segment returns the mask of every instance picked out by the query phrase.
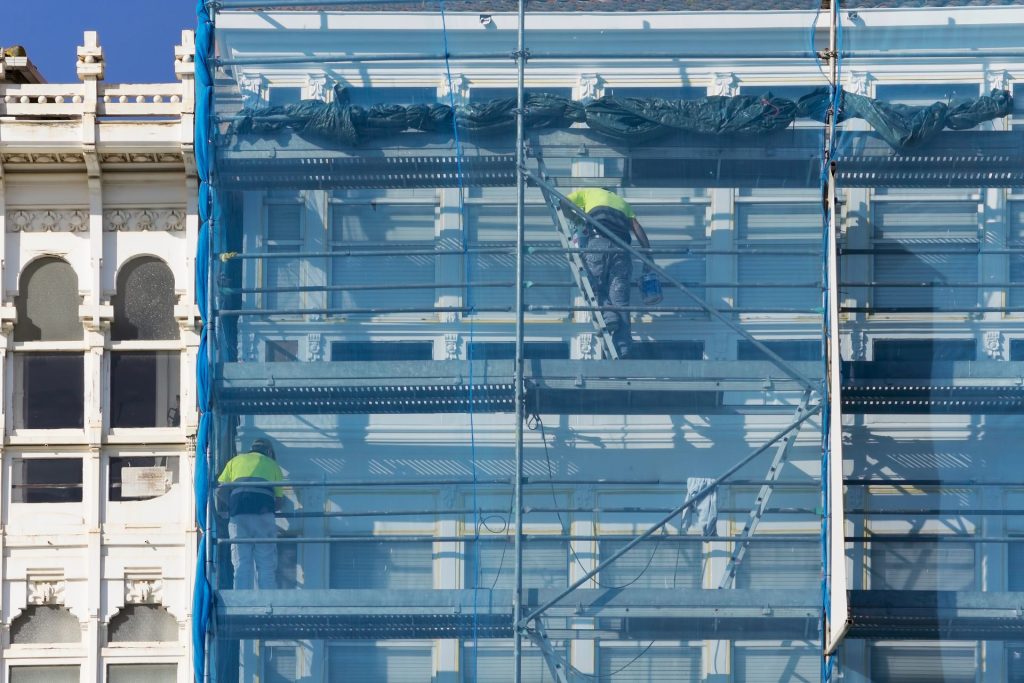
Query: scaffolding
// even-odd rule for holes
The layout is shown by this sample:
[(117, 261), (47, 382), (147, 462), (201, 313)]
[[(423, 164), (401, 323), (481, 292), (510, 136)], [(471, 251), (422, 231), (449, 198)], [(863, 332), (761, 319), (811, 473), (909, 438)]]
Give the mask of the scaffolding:
[[(355, 655), (331, 665), (326, 642), (454, 642), (454, 666), (433, 671), (438, 680), (483, 680), (488, 641), (510, 642), (511, 680), (581, 681), (626, 672), (663, 641), (685, 654), (658, 666), (675, 680), (699, 680), (685, 662), (698, 640), (757, 654), (758, 643), (798, 642), (774, 649), (808, 680), (830, 680), (844, 639), (1004, 639), (1024, 631), (1011, 591), (879, 590), (847, 575), (848, 561), (887, 543), (919, 543), (922, 536), (868, 534), (861, 509), (843, 504), (846, 492), (872, 486), (844, 474), (844, 415), (1014, 415), (1024, 401), (1017, 362), (949, 363), (842, 359), (841, 344), (873, 315), (1010, 314), (1020, 309), (1006, 302), (936, 298), (927, 305), (897, 293), (923, 286), (939, 292), (1020, 287), (1012, 274), (985, 281), (865, 276), (849, 265), (905, 245), (854, 245), (843, 230), (844, 204), (876, 187), (963, 192), (1024, 182), (1024, 139), (1019, 130), (945, 130), (918, 148), (897, 149), (871, 125), (845, 119), (843, 69), (847, 60), (1021, 60), (1017, 44), (967, 53), (959, 49), (847, 49), (840, 3), (834, 1), (819, 18), (808, 3), (812, 49), (754, 53), (648, 49), (587, 55), (585, 50), (528, 49), (527, 1), (520, 0), (502, 28), (516, 37), (509, 50), (481, 50), (459, 33), (479, 13), (450, 29), (444, 3), (338, 0), (319, 2), (220, 0), (200, 12), (207, 23), (197, 115), (209, 148), (196, 156), (204, 175), (204, 343), (210, 363), (199, 370), (208, 481), (255, 436), (268, 436), (302, 457), (283, 462), (291, 507), (278, 512), (278, 535), (242, 538), (218, 523), (212, 494), (254, 484), (199, 484), (205, 582), (197, 592), (197, 643), (197, 676), (216, 681), (270, 679), (276, 643), (287, 642), (308, 659), (303, 680), (342, 680), (335, 666), (357, 667)], [(587, 126), (527, 126), (530, 63), (699, 63), (724, 59), (813, 65), (826, 89), (822, 121), (794, 124), (763, 138), (676, 131), (651, 140), (616, 140)], [(647, 188), (688, 188), (689, 201), (712, 188), (811, 205), (812, 238), (780, 244), (748, 227), (746, 241), (640, 248), (568, 200), (569, 188), (605, 184), (634, 191), (641, 221)], [(274, 103), (275, 88), (292, 91), (296, 67), (312, 73), (299, 105), (317, 99), (328, 82), (398, 62), (412, 70), (402, 83), (440, 74), (451, 112), (450, 129), (382, 134), (358, 146), (334, 143), (281, 126), (295, 110)], [(423, 12), (440, 30), (411, 32), (408, 50), (341, 52), (329, 41), (258, 46), (265, 13), (305, 10), (344, 31), (352, 13)], [(575, 239), (590, 233), (672, 290), (665, 304), (611, 305), (587, 260), (602, 253)], [(513, 128), (481, 132), (460, 122), (457, 66), (514, 80)], [(411, 207), (430, 204), (430, 240), (359, 244), (342, 217), (348, 207)], [(699, 327), (707, 340), (736, 344), (735, 354), (678, 346), (675, 357), (643, 356), (643, 342), (622, 359), (607, 320), (611, 314), (649, 324), (647, 336)], [(273, 591), (232, 587), (230, 554), (265, 546), (298, 568)], [(669, 419), (672, 450), (702, 439), (711, 459), (695, 450), (674, 465), (631, 445), (647, 418)], [(514, 213), (514, 240), (478, 239), (488, 201)], [(577, 342), (562, 358), (531, 351), (542, 323)], [(366, 579), (373, 572), (394, 572), (422, 550), (431, 578)], [(644, 579), (662, 547), (673, 548), (677, 566), (659, 588)], [(585, 440), (642, 460), (634, 467), (584, 455)], [(741, 662), (715, 648), (703, 672), (737, 676)], [(684, 264), (731, 259), (721, 278), (693, 277)], [(428, 262), (428, 282), (402, 281), (400, 267)], [(917, 256), (965, 255), (958, 244), (914, 249)], [(551, 558), (564, 562), (564, 576), (535, 581)], [(323, 222), (322, 238), (288, 231), (310, 220)], [(348, 272), (376, 275), (360, 263), (382, 264), (377, 280), (347, 281)], [(1012, 533), (972, 539), (976, 544), (1014, 544)], [(946, 488), (958, 485), (940, 478), (897, 485)], [(301, 12), (282, 20), (283, 32), (305, 28)], [(410, 447), (424, 450), (424, 463), (393, 454)], [(705, 207), (710, 226), (723, 209), (712, 196)], [(738, 224), (739, 204), (732, 194), (724, 211)], [(443, 39), (442, 51), (421, 51), (426, 38)], [(927, 518), (927, 507), (884, 513)], [(558, 420), (557, 434), (546, 432), (545, 416)], [(218, 37), (221, 16), (237, 19)], [(380, 191), (405, 192), (389, 205)], [(575, 653), (565, 643), (591, 643)]]

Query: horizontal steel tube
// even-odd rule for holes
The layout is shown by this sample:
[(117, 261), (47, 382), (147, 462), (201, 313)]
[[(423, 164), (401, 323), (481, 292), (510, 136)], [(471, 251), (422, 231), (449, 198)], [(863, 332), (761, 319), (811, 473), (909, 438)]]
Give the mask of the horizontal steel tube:
[[(432, 516), (470, 515), (474, 513), (473, 509), (453, 509), (446, 508), (430, 510), (387, 510), (365, 511), (337, 511), (277, 513), (278, 518), (319, 518), (376, 517)], [(668, 512), (671, 508), (665, 507), (619, 507), (605, 508), (583, 507), (532, 507), (526, 506), (523, 514), (567, 513), (582, 514), (655, 514)], [(763, 511), (767, 514), (801, 514), (818, 514), (817, 508), (770, 508)], [(750, 514), (750, 508), (724, 508), (718, 507), (718, 514)], [(474, 511), (479, 515), (507, 515), (508, 509), (483, 509)], [(917, 514), (910, 511), (903, 514)], [(974, 514), (984, 514), (979, 511)], [(1024, 514), (1022, 509), (1019, 514)]]
[(335, 315), (368, 315), (391, 314), (440, 313), (506, 313), (512, 311), (512, 306), (487, 308), (465, 307), (419, 307), (397, 308), (327, 308), (305, 309), (290, 308), (282, 309), (228, 309), (217, 311), (217, 315), (225, 317), (267, 316)]
[[(366, 542), (389, 543), (418, 542), (456, 542), (460, 543), (489, 542), (511, 542), (513, 536), (502, 534), (487, 534), (476, 536), (437, 536), (409, 534), (387, 536), (355, 535), (226, 539), (216, 539), (219, 545), (248, 544), (268, 544), (297, 543), (326, 544), (340, 542)], [(820, 535), (815, 534), (797, 535), (714, 536), (708, 536), (677, 534), (652, 536), (649, 542), (734, 542), (732, 541), (775, 543), (820, 543)], [(602, 535), (538, 534), (523, 534), (523, 539), (538, 541), (553, 540), (576, 541), (623, 541), (635, 539), (636, 535), (626, 534)], [(1020, 540), (1024, 542), (1024, 536)]]
[[(276, 487), (292, 488), (329, 487), (343, 488), (348, 487), (428, 486), (476, 485), (511, 485), (512, 480), (508, 478), (452, 479), (426, 479), (349, 480), (303, 480), (271, 482), (249, 482), (211, 483), (214, 488), (261, 487), (271, 488)], [(525, 476), (524, 485), (546, 486), (553, 485), (636, 486), (687, 486), (687, 479), (673, 480), (586, 479), (536, 479)], [(815, 488), (821, 483), (815, 479), (803, 482), (756, 480), (744, 480), (738, 479), (720, 483), (720, 487), (739, 486), (759, 486), (765, 484), (783, 487)], [(866, 482), (886, 484), (890, 482)]]

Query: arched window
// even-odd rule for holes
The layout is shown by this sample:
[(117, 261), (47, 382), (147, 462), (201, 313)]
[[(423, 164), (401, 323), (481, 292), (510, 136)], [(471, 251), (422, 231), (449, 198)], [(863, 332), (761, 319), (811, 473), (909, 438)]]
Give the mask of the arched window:
[(16, 298), (17, 320), (14, 330), (14, 340), (22, 342), (33, 341), (71, 341), (83, 339), (83, 330), (79, 317), (78, 309), (80, 301), (77, 276), (71, 266), (64, 260), (54, 257), (37, 259), (24, 269), (20, 279), (19, 293)]
[[(81, 351), (75, 352), (22, 350), (15, 353), (15, 427), (29, 429), (82, 428), (84, 420), (84, 357)], [(42, 342), (77, 341), (83, 339), (83, 329), (79, 316), (78, 278), (71, 266), (59, 257), (45, 257), (32, 262), (22, 271), (16, 303), (17, 319), (14, 329), (14, 341), (19, 342)]]
[(164, 262), (154, 257), (140, 257), (131, 260), (123, 266), (118, 274), (115, 294), (112, 298), (114, 319), (111, 331), (113, 341), (178, 339), (178, 326), (174, 317), (175, 294), (173, 273)]
[[(114, 428), (147, 428), (176, 427), (180, 422), (180, 351), (172, 350), (173, 344), (163, 351), (134, 349), (129, 346), (121, 346), (111, 354), (110, 407), (110, 426)], [(179, 328), (174, 316), (175, 295), (173, 274), (167, 264), (155, 257), (146, 256), (133, 259), (122, 266), (117, 278), (117, 292), (112, 298), (114, 319), (111, 330), (113, 340), (121, 342), (163, 340), (176, 341), (179, 337)]]
[(178, 622), (163, 606), (151, 604), (125, 605), (109, 622), (108, 635), (109, 642), (176, 642), (178, 638)]
[(31, 644), (76, 643), (81, 642), (81, 629), (78, 619), (65, 607), (57, 605), (33, 605), (25, 608), (23, 612), (11, 622), (11, 644)]

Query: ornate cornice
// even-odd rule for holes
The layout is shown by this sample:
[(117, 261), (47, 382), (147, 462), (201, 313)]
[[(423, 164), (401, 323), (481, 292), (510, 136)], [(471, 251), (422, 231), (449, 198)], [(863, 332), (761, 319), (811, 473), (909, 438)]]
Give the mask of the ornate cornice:
[(184, 231), (186, 214), (185, 209), (173, 208), (140, 209), (120, 208), (105, 210), (103, 220), (104, 230), (110, 232), (170, 231)]

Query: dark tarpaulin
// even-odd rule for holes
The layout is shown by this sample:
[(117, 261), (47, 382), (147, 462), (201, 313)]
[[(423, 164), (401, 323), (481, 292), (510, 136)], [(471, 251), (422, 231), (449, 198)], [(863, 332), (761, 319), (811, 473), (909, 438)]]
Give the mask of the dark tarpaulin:
[[(831, 100), (828, 87), (811, 91), (796, 102), (767, 93), (761, 95), (711, 96), (688, 100), (604, 97), (585, 104), (550, 93), (528, 93), (524, 100), (525, 126), (530, 129), (566, 128), (575, 123), (586, 123), (593, 131), (625, 143), (645, 142), (678, 131), (709, 135), (757, 135), (783, 130), (799, 117), (824, 122)], [(378, 104), (367, 108), (350, 104), (345, 88), (335, 85), (333, 101), (307, 100), (285, 106), (245, 108), (233, 122), (231, 132), (265, 134), (289, 129), (309, 139), (332, 145), (356, 146), (365, 141), (407, 131), (442, 132), (452, 129), (452, 108), (444, 104)], [(1007, 90), (992, 90), (989, 95), (950, 104), (939, 102), (924, 106), (894, 104), (843, 91), (838, 122), (854, 118), (866, 120), (878, 135), (897, 151), (923, 144), (944, 129), (962, 130), (1010, 113), (1013, 98)], [(456, 122), (460, 129), (476, 135), (508, 134), (515, 131), (516, 99), (500, 98), (455, 107)]]

